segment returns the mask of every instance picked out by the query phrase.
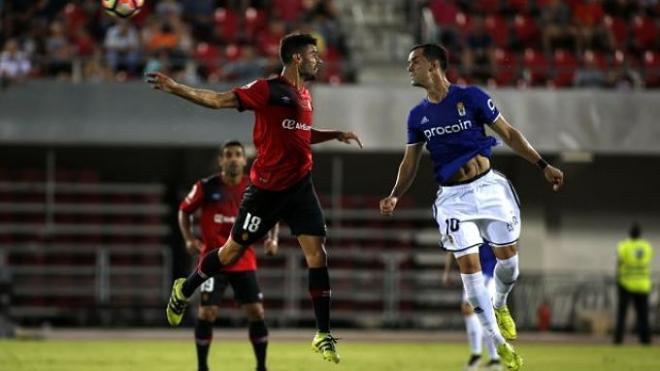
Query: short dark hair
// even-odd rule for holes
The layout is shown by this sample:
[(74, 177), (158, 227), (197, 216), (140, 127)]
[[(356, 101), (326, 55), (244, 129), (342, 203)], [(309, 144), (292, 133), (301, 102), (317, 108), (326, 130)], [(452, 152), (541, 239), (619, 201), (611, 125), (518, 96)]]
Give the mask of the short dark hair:
[(631, 239), (636, 239), (640, 238), (641, 234), (641, 228), (639, 224), (635, 222), (636, 223), (633, 223), (629, 231), (629, 235)]
[(236, 146), (240, 147), (244, 155), (245, 153), (245, 149), (243, 145), (240, 141), (236, 140), (229, 140), (225, 142), (224, 142), (220, 148), (219, 151), (219, 155), (223, 155), (224, 150), (229, 147), (233, 147)]
[(291, 62), (294, 54), (303, 52), (304, 48), (309, 45), (317, 46), (317, 40), (311, 34), (301, 33), (295, 33), (293, 34), (289, 34), (283, 37), (280, 43), (280, 58), (283, 64), (287, 64)]
[(437, 60), (439, 63), (442, 71), (446, 71), (448, 66), (449, 61), (448, 54), (447, 50), (442, 46), (437, 44), (425, 43), (427, 44), (419, 44), (412, 47), (410, 51), (411, 52), (418, 49), (422, 49), (425, 58), (431, 61)]

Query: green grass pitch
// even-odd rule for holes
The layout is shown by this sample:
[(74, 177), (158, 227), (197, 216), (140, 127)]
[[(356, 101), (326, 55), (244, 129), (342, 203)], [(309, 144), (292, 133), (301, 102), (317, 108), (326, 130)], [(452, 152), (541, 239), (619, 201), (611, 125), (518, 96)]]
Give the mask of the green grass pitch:
[[(0, 371), (152, 371), (196, 371), (196, 358), (192, 340), (188, 342), (178, 340), (70, 341), (51, 340), (47, 341), (0, 341)], [(467, 346), (461, 343), (364, 343), (347, 341), (338, 343), (343, 362), (337, 365), (327, 363), (309, 349), (309, 344), (300, 342), (275, 342), (270, 344), (268, 364), (270, 371), (439, 371), (445, 370), (460, 371), (468, 355)], [(651, 347), (629, 346), (617, 348), (606, 345), (561, 345), (524, 343), (516, 345), (526, 361), (523, 370), (537, 371), (625, 371), (660, 370), (660, 348), (656, 346)], [(216, 339), (211, 351), (210, 364), (212, 371), (229, 371), (254, 370), (254, 361), (248, 341), (224, 341)]]

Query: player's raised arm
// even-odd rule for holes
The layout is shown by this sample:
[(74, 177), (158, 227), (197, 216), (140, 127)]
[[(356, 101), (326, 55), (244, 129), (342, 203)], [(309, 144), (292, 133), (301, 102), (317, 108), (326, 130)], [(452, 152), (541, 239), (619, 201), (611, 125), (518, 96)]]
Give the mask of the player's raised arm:
[(318, 129), (312, 128), (311, 131), (311, 144), (315, 144), (324, 142), (332, 140), (337, 140), (350, 145), (353, 140), (360, 148), (364, 148), (358, 136), (353, 132), (344, 132), (337, 130)]
[(395, 184), (389, 196), (380, 200), (380, 212), (384, 215), (392, 215), (399, 198), (406, 192), (415, 179), (422, 153), (423, 153), (423, 142), (407, 145), (401, 164), (400, 164)]
[(517, 129), (510, 125), (501, 114), (490, 127), (500, 136), (504, 143), (512, 149), (519, 155), (531, 163), (535, 164), (541, 168), (547, 181), (553, 184), (553, 190), (558, 191), (564, 182), (564, 176), (562, 171), (555, 167), (548, 164), (532, 146), (521, 132)]
[(177, 82), (170, 77), (159, 72), (147, 73), (147, 81), (155, 89), (170, 93), (176, 95), (194, 103), (210, 108), (218, 109), (223, 108), (234, 108), (238, 107), (238, 100), (234, 91), (222, 92), (218, 92), (210, 90), (193, 88)]

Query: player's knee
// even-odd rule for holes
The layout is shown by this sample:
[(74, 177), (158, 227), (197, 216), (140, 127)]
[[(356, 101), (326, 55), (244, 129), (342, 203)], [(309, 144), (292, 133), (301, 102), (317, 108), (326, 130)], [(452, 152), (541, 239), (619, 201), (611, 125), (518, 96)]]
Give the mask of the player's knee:
[(507, 246), (503, 246), (494, 248), (493, 251), (497, 259), (503, 260), (508, 259), (516, 255), (517, 253), (516, 245), (511, 245)]
[(198, 318), (205, 321), (209, 321), (213, 322), (215, 321), (217, 317), (219, 312), (219, 308), (216, 306), (200, 306), (198, 312)]
[(461, 311), (464, 316), (466, 316), (470, 315), (474, 313), (473, 307), (468, 303), (467, 302), (463, 302), (461, 306)]
[(265, 316), (264, 313), (264, 309), (262, 304), (260, 303), (254, 303), (252, 304), (247, 304), (244, 306), (244, 310), (247, 318), (250, 322), (256, 321), (263, 320)]

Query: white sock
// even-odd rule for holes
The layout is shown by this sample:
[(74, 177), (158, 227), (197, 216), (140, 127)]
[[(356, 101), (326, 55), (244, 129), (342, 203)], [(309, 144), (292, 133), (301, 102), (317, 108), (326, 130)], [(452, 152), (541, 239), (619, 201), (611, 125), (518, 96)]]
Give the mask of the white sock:
[(484, 284), (484, 278), (481, 272), (469, 274), (461, 274), (461, 276), (468, 301), (473, 307), (475, 312), (478, 317), (483, 329), (491, 338), (496, 345), (506, 342), (500, 333), (496, 323), (493, 307), (486, 288)]
[(466, 331), (470, 348), (471, 354), (476, 354), (480, 355), (482, 351), (482, 343), (483, 331), (478, 319), (477, 314), (473, 313), (464, 317), (466, 327)]
[(504, 260), (497, 259), (497, 263), (494, 271), (494, 275), (496, 286), (496, 292), (493, 298), (493, 304), (495, 308), (500, 308), (506, 304), (508, 295), (511, 291), (519, 275), (518, 260), (518, 254), (514, 255), (514, 256)]
[(483, 336), (483, 341), (486, 346), (489, 355), (489, 359), (492, 360), (499, 360), (499, 356), (495, 345), (491, 338), (484, 333)]

